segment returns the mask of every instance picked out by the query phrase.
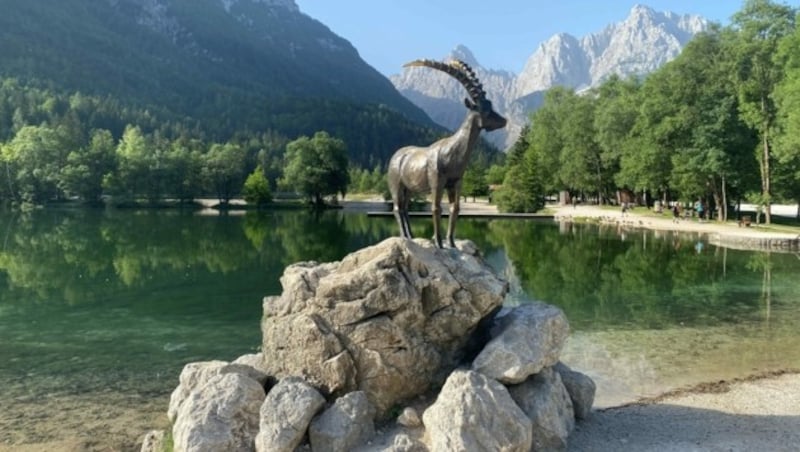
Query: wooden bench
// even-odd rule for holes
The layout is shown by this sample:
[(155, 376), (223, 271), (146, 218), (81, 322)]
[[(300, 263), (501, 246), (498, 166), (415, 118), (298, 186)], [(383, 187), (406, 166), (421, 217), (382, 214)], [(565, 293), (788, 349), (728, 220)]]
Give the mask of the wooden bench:
[(742, 215), (738, 223), (739, 227), (745, 226), (746, 227), (750, 227), (751, 223), (751, 216), (749, 215)]

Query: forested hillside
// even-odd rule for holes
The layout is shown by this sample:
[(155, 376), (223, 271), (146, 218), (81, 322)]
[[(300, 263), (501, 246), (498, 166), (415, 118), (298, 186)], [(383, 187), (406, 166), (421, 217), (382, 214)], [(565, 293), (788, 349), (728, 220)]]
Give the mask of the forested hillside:
[[(228, 6), (220, 0), (41, 0), (34, 2), (1, 0), (0, 26), (4, 31), (0, 43), (0, 75), (26, 80), (35, 79), (51, 83), (59, 90), (102, 96), (111, 95), (127, 104), (164, 107), (179, 117), (188, 116), (208, 122), (209, 129), (219, 138), (240, 130), (284, 127), (295, 120), (294, 112), (307, 110), (301, 100), (326, 100), (386, 106), (416, 122), (431, 124), (426, 115), (396, 92), (389, 81), (364, 62), (350, 44), (313, 19), (290, 7), (243, 0)], [(306, 122), (330, 117), (330, 108), (319, 113), (308, 112)], [(335, 119), (347, 116), (339, 113)]]
[[(141, 157), (150, 160), (141, 171), (157, 174), (164, 171), (166, 154), (179, 149), (205, 157), (215, 144), (241, 148), (243, 174), (261, 163), (274, 185), (286, 142), (323, 130), (345, 142), (352, 163), (365, 168), (380, 167), (399, 146), (430, 142), (445, 132), (395, 90), (389, 81), (363, 61), (353, 47), (320, 23), (301, 13), (292, 1), (212, 0), (0, 0), (0, 141), (7, 170), (0, 194), (6, 199), (43, 201), (79, 195), (63, 178), (69, 163), (77, 166), (81, 172), (105, 171), (92, 177), (109, 180), (109, 168), (84, 168), (80, 155), (87, 154), (99, 132), (107, 133), (113, 153), (109, 164), (114, 171), (122, 159), (118, 152), (126, 129), (136, 130), (145, 140)], [(174, 195), (177, 189), (162, 187), (162, 195)]]

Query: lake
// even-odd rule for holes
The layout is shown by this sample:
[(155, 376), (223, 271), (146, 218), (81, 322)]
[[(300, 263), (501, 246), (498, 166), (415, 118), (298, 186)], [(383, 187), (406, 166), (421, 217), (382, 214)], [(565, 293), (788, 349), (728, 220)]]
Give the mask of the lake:
[[(123, 444), (152, 427), (164, 427), (169, 395), (185, 362), (214, 359), (231, 360), (260, 347), (261, 299), (281, 291), (278, 279), (286, 265), (303, 260), (330, 261), (396, 234), (393, 218), (367, 218), (363, 212), (328, 211), (319, 215), (304, 211), (249, 212), (244, 215), (202, 215), (174, 210), (141, 210), (47, 209), (0, 215), (0, 376), (0, 447), (23, 443), (57, 441), (69, 436), (101, 435)], [(795, 254), (743, 251), (714, 247), (695, 235), (621, 229), (617, 227), (524, 220), (460, 220), (458, 236), (475, 241), (490, 264), (512, 282), (509, 306), (537, 299), (563, 308), (573, 329), (562, 360), (594, 378), (598, 384), (597, 406), (613, 406), (687, 385), (800, 366), (800, 257)], [(416, 236), (429, 237), (433, 232), (427, 219), (413, 219)]]

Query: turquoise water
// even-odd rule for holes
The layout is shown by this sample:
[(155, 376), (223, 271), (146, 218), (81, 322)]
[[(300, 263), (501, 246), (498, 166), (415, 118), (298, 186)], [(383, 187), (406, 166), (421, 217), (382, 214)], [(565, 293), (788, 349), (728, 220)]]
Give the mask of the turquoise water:
[[(2, 420), (20, 418), (39, 397), (89, 397), (111, 392), (153, 401), (166, 411), (168, 397), (185, 362), (212, 359), (230, 360), (258, 349), (262, 297), (280, 293), (279, 277), (287, 264), (305, 260), (330, 261), (395, 234), (392, 218), (367, 218), (363, 213), (329, 212), (317, 215), (302, 211), (203, 216), (193, 212), (54, 209), (0, 216), (0, 383), (0, 406), (10, 407), (0, 417), (0, 445), (27, 441), (25, 434), (4, 426)], [(461, 220), (458, 237), (473, 239), (493, 266), (513, 283), (509, 305), (535, 299), (558, 305), (566, 311), (573, 332), (563, 360), (594, 377), (600, 385), (599, 404), (615, 404), (685, 384), (751, 374), (772, 369), (800, 367), (800, 261), (797, 255), (729, 250), (708, 245), (698, 236), (628, 230), (592, 225), (560, 225), (550, 222), (511, 220)], [(418, 236), (430, 236), (431, 228), (425, 219), (413, 220)]]

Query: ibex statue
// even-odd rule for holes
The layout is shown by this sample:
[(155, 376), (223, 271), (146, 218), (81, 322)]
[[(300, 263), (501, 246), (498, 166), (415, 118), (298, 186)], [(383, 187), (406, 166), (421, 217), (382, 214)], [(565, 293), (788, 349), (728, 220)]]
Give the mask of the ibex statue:
[(403, 66), (424, 66), (442, 71), (456, 78), (467, 90), (469, 97), (464, 100), (468, 113), (460, 128), (452, 135), (438, 141), (427, 147), (410, 146), (399, 149), (390, 160), (388, 170), (388, 182), (393, 201), (393, 211), (401, 231), (403, 237), (412, 238), (408, 212), (410, 201), (414, 193), (433, 193), (432, 211), (434, 231), (434, 239), (438, 248), (443, 248), (440, 229), (441, 203), (444, 190), (447, 190), (450, 207), (450, 211), (447, 239), (450, 246), (455, 247), (454, 237), (455, 227), (460, 208), (460, 193), (463, 175), (468, 165), (471, 152), (482, 130), (490, 131), (505, 127), (507, 120), (493, 110), (492, 106), (473, 71), (466, 63), (456, 60), (446, 63), (428, 60), (415, 60)]

